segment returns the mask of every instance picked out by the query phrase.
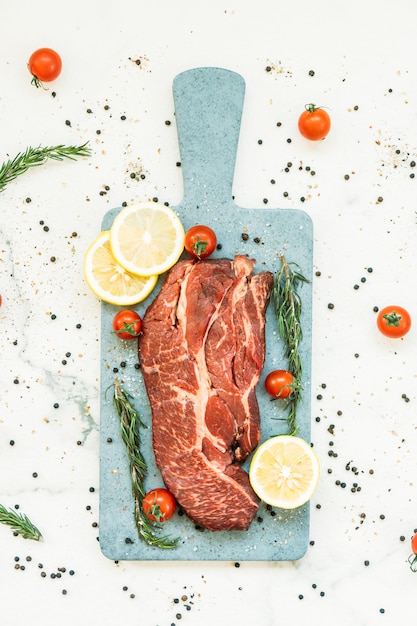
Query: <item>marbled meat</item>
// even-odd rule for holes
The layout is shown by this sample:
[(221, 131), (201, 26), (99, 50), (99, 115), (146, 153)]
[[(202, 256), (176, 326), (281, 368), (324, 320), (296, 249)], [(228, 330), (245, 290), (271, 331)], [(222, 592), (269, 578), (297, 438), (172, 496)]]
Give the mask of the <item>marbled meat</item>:
[(139, 358), (152, 413), (152, 433), (155, 458), (165, 484), (186, 514), (198, 524), (210, 530), (247, 530), (258, 509), (258, 499), (241, 464), (260, 442), (260, 418), (255, 389), (263, 367), (265, 352), (265, 313), (273, 285), (273, 274), (267, 270), (253, 275), (254, 261), (242, 255), (233, 259), (211, 259), (197, 262), (190, 260), (180, 261), (170, 270), (160, 291), (144, 315), (142, 333), (139, 340)]

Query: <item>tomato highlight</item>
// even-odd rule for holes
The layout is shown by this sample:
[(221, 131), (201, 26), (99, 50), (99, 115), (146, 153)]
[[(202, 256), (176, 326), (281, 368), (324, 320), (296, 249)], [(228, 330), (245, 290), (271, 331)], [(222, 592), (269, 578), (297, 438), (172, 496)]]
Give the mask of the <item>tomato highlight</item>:
[(131, 340), (137, 338), (141, 332), (142, 328), (142, 321), (139, 315), (134, 311), (126, 309), (118, 312), (114, 317), (112, 323), (112, 329), (119, 339), (124, 340)]
[(391, 305), (383, 308), (378, 312), (377, 321), (377, 327), (382, 334), (390, 338), (400, 338), (406, 335), (410, 330), (412, 323), (411, 316), (405, 308), (395, 305)]
[(324, 139), (330, 131), (331, 125), (331, 121), (327, 112), (322, 108), (310, 103), (306, 105), (305, 109), (298, 119), (298, 129), (302, 136), (311, 141), (319, 141)]
[(145, 496), (142, 502), (142, 507), (144, 512), (151, 521), (161, 524), (170, 519), (176, 511), (176, 501), (173, 495), (165, 488), (156, 488), (149, 491)]

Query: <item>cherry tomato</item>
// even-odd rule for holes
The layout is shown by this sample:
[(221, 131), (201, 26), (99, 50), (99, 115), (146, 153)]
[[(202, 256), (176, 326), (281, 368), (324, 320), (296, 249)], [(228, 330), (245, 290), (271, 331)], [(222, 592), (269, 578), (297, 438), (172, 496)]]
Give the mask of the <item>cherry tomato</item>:
[(266, 378), (264, 383), (266, 391), (275, 398), (288, 398), (293, 391), (294, 379), (293, 375), (288, 370), (274, 370), (269, 373)]
[(328, 134), (330, 130), (331, 124), (330, 118), (327, 112), (323, 109), (312, 104), (307, 104), (305, 110), (300, 116), (298, 122), (298, 127), (301, 135), (307, 139), (314, 141), (323, 140)]
[(57, 52), (49, 48), (41, 48), (32, 53), (29, 59), (28, 68), (32, 76), (32, 84), (39, 88), (42, 84), (42, 82), (50, 82), (56, 79), (60, 75), (62, 68), (62, 62), (61, 58)]
[(188, 253), (199, 259), (205, 258), (211, 255), (215, 249), (217, 244), (217, 238), (215, 232), (210, 227), (203, 225), (197, 225), (192, 227), (186, 232), (184, 245)]
[(377, 318), (377, 326), (381, 333), (390, 338), (400, 338), (409, 332), (412, 323), (410, 314), (402, 306), (387, 306), (379, 311)]
[(139, 315), (135, 311), (129, 310), (121, 310), (113, 317), (112, 328), (113, 330), (120, 339), (125, 340), (131, 340), (135, 338), (140, 334), (142, 327), (142, 321)]
[(176, 509), (176, 501), (172, 494), (166, 488), (155, 488), (148, 492), (145, 496), (142, 503), (143, 510), (150, 520), (155, 522), (162, 523), (170, 519), (173, 515)]

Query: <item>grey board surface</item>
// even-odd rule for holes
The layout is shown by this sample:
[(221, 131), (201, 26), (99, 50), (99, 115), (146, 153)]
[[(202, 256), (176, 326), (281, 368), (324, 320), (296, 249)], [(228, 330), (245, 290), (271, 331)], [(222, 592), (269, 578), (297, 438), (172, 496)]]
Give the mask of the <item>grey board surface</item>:
[[(255, 271), (267, 269), (275, 273), (281, 267), (280, 254), (284, 253), (288, 262), (296, 262), (310, 283), (301, 286), (303, 336), (300, 348), (303, 362), (303, 397), (298, 409), (299, 435), (309, 442), (311, 423), (311, 372), (313, 227), (310, 217), (303, 211), (296, 209), (262, 208), (241, 208), (232, 199), (233, 178), (245, 89), (245, 82), (240, 75), (223, 68), (204, 67), (189, 70), (175, 77), (173, 84), (175, 109), (184, 185), (184, 200), (174, 208), (186, 229), (197, 223), (206, 223), (214, 229), (222, 248), (212, 256), (233, 258), (237, 254), (245, 254), (256, 260)], [(310, 515), (309, 503), (293, 511), (278, 509), (270, 510), (261, 502), (258, 515), (248, 531), (211, 532), (198, 529), (191, 520), (177, 512), (165, 526), (162, 533), (180, 537), (179, 546), (173, 550), (164, 550), (146, 545), (138, 536), (133, 517), (133, 501), (127, 455), (120, 434), (119, 423), (112, 404), (111, 389), (115, 376), (133, 396), (135, 404), (148, 428), (141, 429), (142, 447), (149, 468), (146, 488), (164, 485), (154, 461), (151, 438), (151, 412), (140, 371), (135, 366), (138, 362), (136, 342), (121, 342), (111, 331), (111, 322), (118, 308), (103, 302), (102, 306), (101, 363), (100, 475), (100, 546), (104, 555), (113, 560), (149, 560), (293, 561), (303, 557), (308, 547)], [(284, 433), (286, 411), (281, 401), (270, 402), (263, 385), (266, 374), (273, 369), (285, 368), (284, 345), (279, 336), (272, 304), (267, 310), (265, 367), (258, 386), (257, 395), (261, 413), (261, 442), (273, 435)], [(165, 278), (161, 276), (155, 291), (142, 303), (132, 307), (142, 316)], [(102, 230), (108, 230), (120, 208), (114, 208), (105, 214), (102, 224)], [(249, 459), (243, 466), (248, 469)], [(242, 232), (248, 235), (245, 241)]]

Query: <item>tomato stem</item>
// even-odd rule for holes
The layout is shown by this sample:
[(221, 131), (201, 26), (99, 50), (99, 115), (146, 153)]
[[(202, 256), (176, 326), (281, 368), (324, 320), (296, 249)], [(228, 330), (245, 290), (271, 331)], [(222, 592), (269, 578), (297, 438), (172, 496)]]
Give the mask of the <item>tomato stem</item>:
[(194, 239), (192, 246), (195, 255), (199, 258), (206, 252), (208, 241), (200, 239), (201, 238), (197, 235)]
[(399, 327), (402, 316), (397, 314), (395, 311), (391, 312), (391, 313), (383, 315), (384, 320), (386, 321), (386, 325), (388, 326), (392, 326)]
[(408, 559), (408, 561), (410, 565), (410, 569), (414, 572), (416, 572), (417, 570), (417, 555), (415, 554), (411, 554)]
[(43, 83), (39, 80), (37, 76), (33, 75), (32, 76), (31, 84), (35, 86), (37, 88), (41, 88), (45, 90), (48, 90), (48, 88), (43, 85)]

